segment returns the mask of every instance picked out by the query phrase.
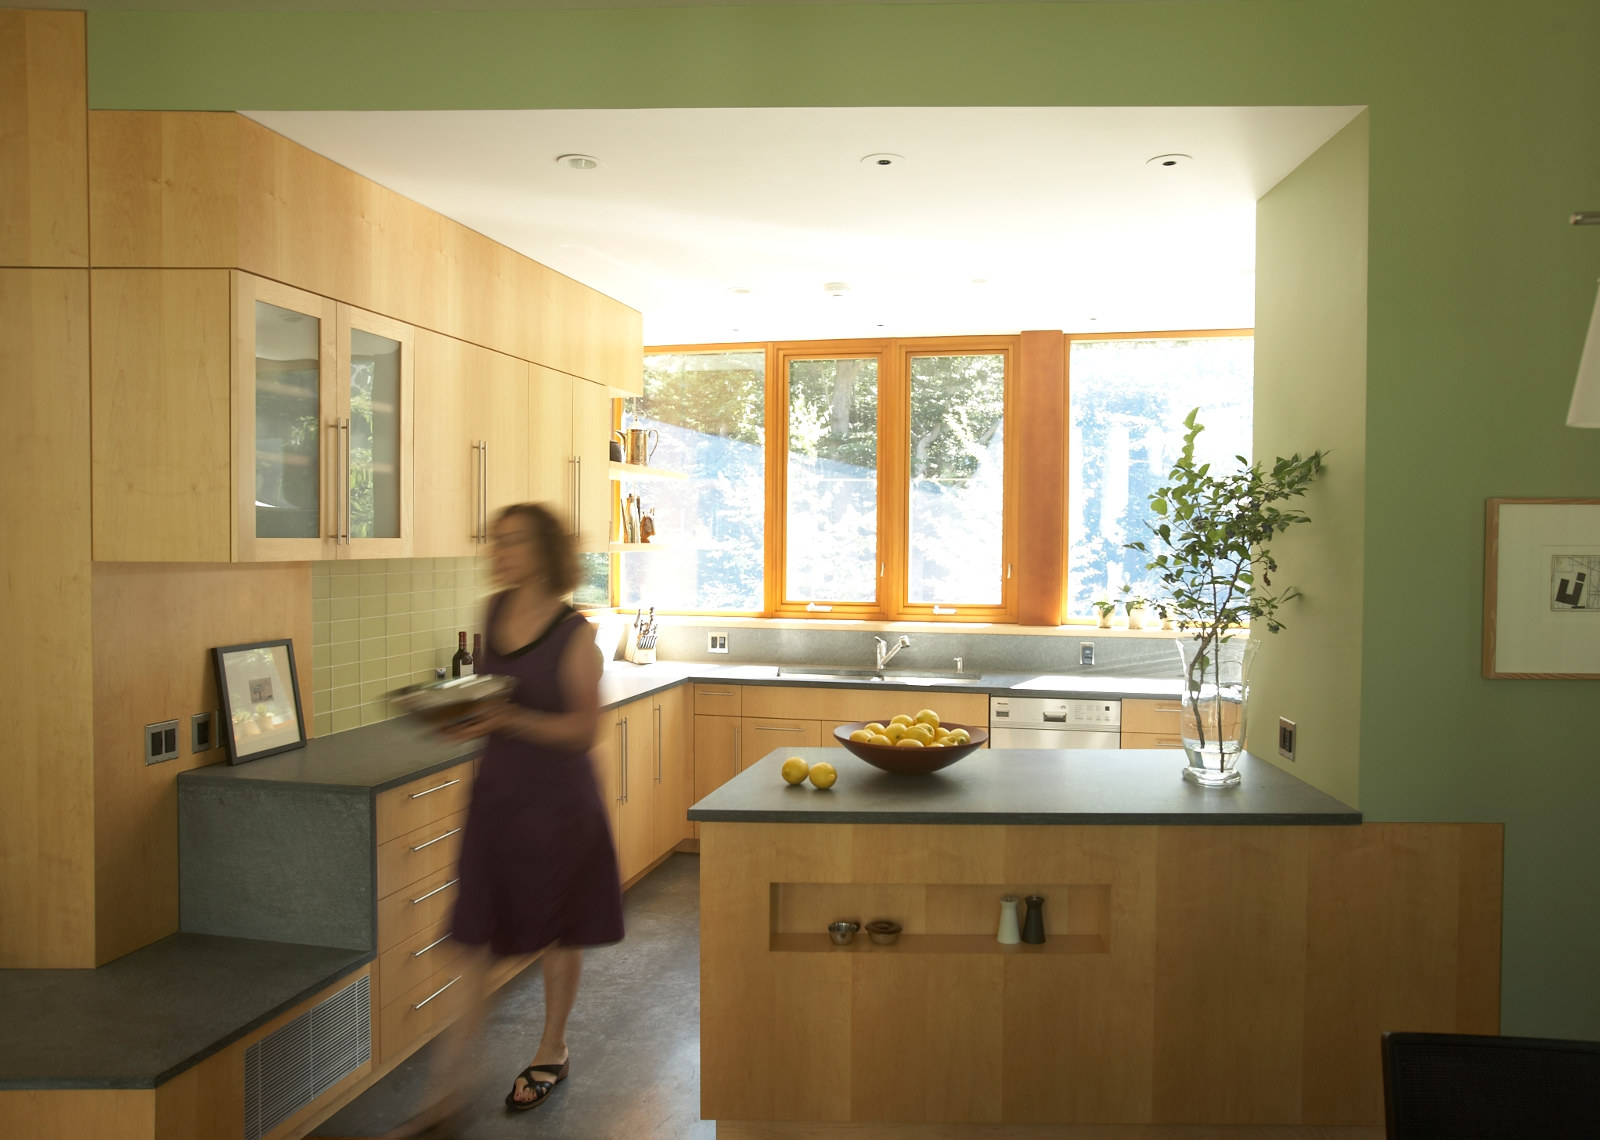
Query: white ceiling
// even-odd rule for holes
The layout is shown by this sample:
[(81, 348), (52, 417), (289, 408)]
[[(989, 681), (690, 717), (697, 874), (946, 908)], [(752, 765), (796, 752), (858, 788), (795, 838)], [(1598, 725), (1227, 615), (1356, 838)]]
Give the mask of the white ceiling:
[[(1123, 331), (1251, 326), (1254, 319), (1254, 202), (1358, 113), (1359, 107), (1218, 107), (1214, 108), (768, 108), (378, 112), (249, 112), (267, 127), (644, 312), (646, 344), (1003, 332), (1034, 328)], [(580, 173), (554, 161), (570, 152), (597, 156), (600, 168)], [(859, 161), (877, 151), (905, 156), (886, 169)], [(1175, 151), (1194, 160), (1166, 169), (1147, 160)], [(849, 283), (844, 297), (826, 295), (828, 282)]]

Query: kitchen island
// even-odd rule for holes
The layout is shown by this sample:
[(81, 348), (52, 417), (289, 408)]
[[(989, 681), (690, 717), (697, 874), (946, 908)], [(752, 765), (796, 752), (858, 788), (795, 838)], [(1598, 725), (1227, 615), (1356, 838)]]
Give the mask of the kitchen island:
[[(765, 756), (691, 809), (701, 835), (702, 1116), (719, 1121), (718, 1137), (1097, 1135), (1092, 1125), (1141, 1125), (1135, 1136), (1179, 1135), (1195, 1124), (1258, 1126), (1264, 1135), (1382, 1134), (1379, 1034), (1386, 1030), (1498, 1032), (1501, 827), (1494, 825), (1363, 823), (1358, 813), (1263, 760), (1245, 756), (1240, 787), (1206, 791), (1184, 782), (1172, 751), (980, 751), (931, 777), (889, 777), (839, 749), (799, 749), (811, 762), (825, 757), (840, 770), (835, 788), (786, 787), (778, 773), (785, 751)], [(1045, 943), (1002, 946), (995, 937), (1002, 895), (1044, 896)], [(831, 921), (881, 918), (903, 924), (898, 943), (833, 945), (825, 929)]]

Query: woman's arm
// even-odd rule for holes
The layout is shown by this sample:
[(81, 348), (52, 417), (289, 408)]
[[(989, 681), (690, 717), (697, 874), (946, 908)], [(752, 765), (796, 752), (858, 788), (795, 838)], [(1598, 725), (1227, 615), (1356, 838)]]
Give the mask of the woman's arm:
[(558, 713), (530, 710), (509, 701), (497, 705), (447, 734), (453, 739), (463, 739), (492, 733), (577, 752), (586, 752), (592, 747), (598, 731), (599, 711), (598, 687), (603, 665), (586, 620), (583, 630), (576, 631), (569, 639), (557, 668), (557, 682), (569, 711)]

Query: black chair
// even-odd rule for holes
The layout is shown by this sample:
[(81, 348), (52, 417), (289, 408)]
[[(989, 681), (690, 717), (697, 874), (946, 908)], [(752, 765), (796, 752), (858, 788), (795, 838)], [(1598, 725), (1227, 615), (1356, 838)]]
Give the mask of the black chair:
[(1387, 1137), (1391, 1140), (1555, 1140), (1600, 1138), (1600, 1043), (1496, 1036), (1417, 1033), (1383, 1033), (1382, 1046)]

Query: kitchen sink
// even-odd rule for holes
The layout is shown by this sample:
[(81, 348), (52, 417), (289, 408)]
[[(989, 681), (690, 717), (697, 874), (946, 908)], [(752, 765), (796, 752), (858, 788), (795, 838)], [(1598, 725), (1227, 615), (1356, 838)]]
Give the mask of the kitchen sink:
[(776, 674), (781, 677), (807, 678), (848, 679), (893, 683), (932, 684), (942, 681), (954, 680), (972, 683), (981, 680), (980, 676), (969, 671), (957, 672), (953, 670), (901, 670), (887, 669), (881, 672), (870, 669), (822, 666), (779, 666)]

